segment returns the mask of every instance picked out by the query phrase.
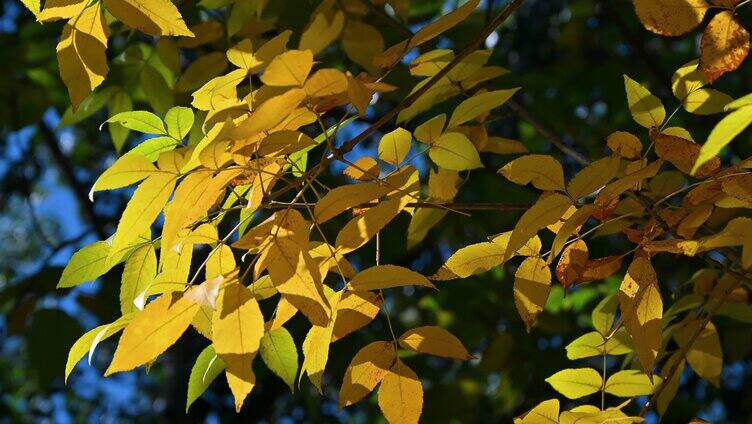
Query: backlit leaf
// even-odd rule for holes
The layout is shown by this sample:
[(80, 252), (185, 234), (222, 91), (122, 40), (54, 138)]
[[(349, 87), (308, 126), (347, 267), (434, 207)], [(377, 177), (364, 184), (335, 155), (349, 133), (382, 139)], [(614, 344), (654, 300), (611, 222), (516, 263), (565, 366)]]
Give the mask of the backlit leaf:
[(441, 327), (431, 326), (425, 326), (411, 329), (407, 331), (398, 338), (400, 346), (406, 349), (421, 353), (463, 360), (468, 360), (474, 357), (467, 350), (459, 339)]
[(591, 368), (580, 368), (576, 369), (567, 369), (560, 371), (549, 377), (545, 381), (549, 383), (553, 388), (563, 395), (570, 399), (575, 399), (598, 392), (601, 388), (603, 381), (601, 375), (595, 370)]

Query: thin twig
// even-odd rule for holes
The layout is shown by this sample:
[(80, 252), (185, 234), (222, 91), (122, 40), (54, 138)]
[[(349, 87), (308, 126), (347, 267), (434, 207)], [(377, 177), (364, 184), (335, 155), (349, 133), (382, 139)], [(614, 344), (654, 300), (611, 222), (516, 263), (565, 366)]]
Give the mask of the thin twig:
[(587, 158), (565, 144), (562, 139), (531, 114), (525, 107), (513, 100), (508, 100), (507, 105), (523, 119), (531, 124), (540, 134), (546, 138), (558, 149), (581, 165), (587, 165), (591, 162)]

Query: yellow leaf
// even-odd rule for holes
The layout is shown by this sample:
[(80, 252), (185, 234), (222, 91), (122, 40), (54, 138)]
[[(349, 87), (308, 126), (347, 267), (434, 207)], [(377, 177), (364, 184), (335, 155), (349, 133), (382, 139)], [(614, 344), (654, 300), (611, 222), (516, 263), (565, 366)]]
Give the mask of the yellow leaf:
[(446, 121), (446, 114), (441, 114), (425, 122), (417, 127), (414, 132), (415, 139), (426, 144), (431, 144), (443, 133), (444, 125)]
[(328, 297), (328, 301), (333, 307), (332, 318), (326, 326), (313, 325), (306, 336), (302, 346), (304, 358), (299, 377), (299, 383), (302, 379), (304, 374), (308, 375), (309, 379), (321, 395), (321, 379), (328, 360), (334, 322), (336, 320), (337, 308), (343, 292), (341, 291), (331, 293), (332, 290), (328, 290), (331, 294)]
[(332, 96), (346, 92), (348, 88), (348, 81), (345, 74), (335, 69), (321, 69), (313, 74), (310, 78), (307, 79), (303, 87), (308, 96), (313, 97), (317, 97)]
[(332, 338), (332, 343), (359, 329), (371, 322), (379, 312), (382, 301), (380, 294), (367, 291), (348, 291), (341, 296), (336, 308), (336, 319), (334, 323)]
[(628, 132), (621, 131), (617, 131), (607, 137), (607, 145), (614, 153), (620, 157), (627, 159), (637, 159), (641, 157), (642, 145), (639, 138)]
[(534, 205), (525, 211), (518, 221), (510, 237), (505, 254), (504, 263), (541, 229), (558, 221), (569, 208), (572, 204), (570, 199), (563, 195), (556, 193), (542, 195)]
[(517, 92), (519, 88), (507, 89), (499, 90), (477, 94), (465, 100), (456, 107), (448, 123), (448, 128), (452, 128), (462, 124), (490, 111), (495, 108), (503, 104)]
[(552, 157), (547, 155), (530, 154), (516, 159), (508, 163), (498, 171), (511, 182), (518, 184), (523, 185), (530, 183), (535, 187), (541, 190), (564, 190), (564, 179), (563, 170), (561, 164)]
[(688, 112), (696, 114), (713, 114), (722, 112), (727, 104), (734, 100), (728, 95), (715, 89), (698, 89), (689, 94), (682, 103), (684, 107)]
[(418, 46), (432, 39), (458, 24), (474, 11), (480, 0), (469, 0), (463, 5), (434, 22), (428, 24), (424, 26), (409, 39), (399, 43), (389, 48), (381, 55), (373, 60), (375, 65), (384, 68), (391, 66), (405, 53)]
[(345, 16), (343, 12), (338, 10), (329, 22), (325, 13), (317, 13), (308, 27), (301, 35), (299, 46), (299, 50), (309, 50), (315, 55), (332, 43), (340, 35), (345, 23)]
[(411, 218), (407, 233), (407, 249), (410, 250), (422, 241), (426, 236), (430, 230), (430, 229), (434, 227), (447, 215), (448, 211), (443, 209), (423, 208), (417, 208)]
[(382, 380), (386, 376), (396, 359), (396, 352), (393, 342), (377, 341), (369, 344), (359, 350), (350, 363), (345, 373), (339, 394), (339, 405), (340, 409), (358, 402), (370, 393)]
[(230, 63), (248, 72), (252, 69), (262, 64), (262, 62), (253, 55), (253, 50), (251, 40), (245, 39), (239, 42), (227, 51), (226, 56)]
[(470, 140), (463, 134), (455, 132), (450, 132), (442, 135), (433, 142), (429, 150), (429, 157), (439, 166), (447, 169), (460, 171), (478, 168), (482, 166), (479, 155), (477, 150)]
[(586, 204), (576, 211), (566, 220), (557, 233), (551, 247), (551, 253), (549, 256), (549, 262), (553, 260), (558, 254), (564, 246), (570, 236), (576, 232), (582, 225), (586, 223), (596, 209), (595, 204)]
[(669, 36), (678, 36), (690, 31), (700, 24), (706, 12), (710, 6), (705, 0), (633, 0), (637, 15), (642, 24), (649, 30), (657, 34)]
[(633, 351), (628, 343), (628, 336), (623, 329), (617, 332), (607, 341), (600, 332), (596, 331), (591, 332), (579, 337), (566, 346), (567, 358), (573, 360), (597, 356), (602, 356), (603, 354), (614, 355), (621, 355), (629, 353)]
[(382, 379), (378, 394), (378, 404), (384, 416), (390, 424), (418, 424), (423, 406), (423, 390), (422, 385), (416, 374), (408, 367), (398, 359)]
[(314, 219), (319, 223), (323, 223), (347, 210), (379, 198), (405, 183), (407, 175), (394, 174), (396, 175), (386, 179), (386, 184), (372, 183), (345, 185), (339, 186), (331, 190), (317, 202), (314, 208)]
[[(548, 423), (555, 424), (559, 424), (559, 415), (560, 405), (558, 399), (550, 399), (540, 403), (520, 417), (520, 424), (543, 424)], [(518, 424), (516, 420), (514, 424)]]
[(66, 383), (69, 376), (77, 364), (88, 351), (90, 365), (95, 347), (102, 341), (112, 336), (124, 328), (131, 320), (133, 315), (129, 314), (120, 317), (115, 322), (101, 325), (90, 330), (80, 337), (73, 345), (70, 349), (67, 359), (64, 376)]
[(438, 200), (447, 201), (453, 200), (458, 191), (457, 187), (461, 181), (461, 179), (457, 171), (448, 170), (440, 167), (437, 172), (430, 170), (428, 187), (429, 189), (429, 198)]
[(691, 93), (701, 88), (709, 83), (702, 72), (699, 68), (699, 59), (696, 59), (687, 63), (678, 69), (672, 76), (672, 91), (677, 99), (682, 101)]
[[(708, 323), (700, 332), (698, 337), (694, 340), (686, 355), (687, 362), (690, 366), (699, 376), (708, 381), (716, 387), (720, 387), (720, 379), (723, 366), (723, 355), (718, 333), (715, 327), (712, 323)], [(691, 341), (691, 337), (696, 333), (702, 322), (696, 321), (692, 321), (687, 325), (680, 329), (675, 334), (675, 338), (681, 347), (686, 348), (687, 343)]]
[(490, 242), (483, 242), (466, 246), (456, 251), (447, 261), (444, 266), (459, 278), (464, 278), (487, 271), (494, 267), (502, 264), (504, 260), (504, 255), (506, 251), (506, 246), (498, 243)]
[(485, 144), (479, 147), (479, 151), (503, 155), (520, 154), (528, 153), (528, 149), (520, 141), (501, 137), (492, 136), (487, 139)]
[(338, 233), (335, 242), (335, 247), (338, 253), (345, 254), (353, 251), (363, 246), (397, 216), (404, 207), (411, 199), (408, 195), (402, 197), (381, 201), (378, 205), (371, 208), (350, 220)]
[(71, 101), (72, 108), (74, 112), (84, 99), (98, 86), (102, 83), (109, 70), (106, 54), (108, 30), (101, 8), (101, 3), (98, 2), (84, 8), (73, 17), (64, 26), (60, 40), (57, 46), (57, 57), (61, 76), (67, 88)]
[(363, 156), (355, 161), (342, 172), (344, 174), (353, 179), (364, 181), (370, 181), (378, 178), (380, 171), (378, 162), (374, 159), (368, 156)]
[(147, 34), (155, 36), (191, 36), (195, 35), (186, 26), (176, 6), (169, 0), (104, 0), (107, 10), (116, 18), (132, 28), (137, 29)]
[(175, 186), (176, 176), (169, 173), (159, 173), (149, 177), (140, 184), (129, 201), (118, 223), (117, 229), (112, 239), (112, 252), (117, 252), (138, 238), (142, 234), (148, 231), (166, 203)]
[(572, 198), (578, 199), (591, 194), (605, 185), (615, 178), (619, 169), (620, 163), (620, 159), (615, 157), (607, 157), (596, 161), (586, 167), (571, 179), (567, 185), (567, 191)]
[(374, 27), (365, 23), (356, 20), (348, 19), (342, 35), (342, 47), (348, 57), (354, 62), (362, 66), (368, 71), (373, 74), (377, 74), (376, 69), (373, 63), (374, 57), (382, 53), (384, 49), (384, 41), (380, 32)]
[(402, 334), (398, 340), (400, 345), (404, 348), (416, 352), (429, 354), (437, 356), (466, 360), (474, 358), (467, 350), (459, 339), (441, 327), (433, 326), (424, 326), (411, 329)]
[(155, 250), (152, 244), (150, 243), (136, 249), (128, 258), (125, 263), (122, 276), (120, 292), (120, 303), (122, 315), (138, 310), (134, 303), (137, 296), (145, 290), (155, 277), (157, 269), (157, 260)]
[(749, 34), (737, 19), (732, 11), (724, 10), (714, 16), (708, 24), (703, 33), (700, 44), (701, 55), (700, 62), (700, 68), (708, 81), (712, 82), (725, 73), (737, 69), (745, 59), (749, 51)]
[(636, 255), (629, 267), (620, 288), (619, 297), (620, 307), (624, 325), (632, 338), (638, 358), (644, 371), (648, 374), (652, 374), (657, 354), (661, 347), (663, 305), (656, 274), (648, 258), (643, 255)]
[(109, 190), (127, 186), (133, 184), (142, 180), (154, 173), (160, 172), (147, 157), (139, 154), (126, 154), (113, 163), (110, 167), (101, 174), (94, 184), (90, 193), (90, 199), (93, 198), (93, 193), (102, 190)]
[(44, 3), (44, 9), (39, 14), (37, 18), (40, 22), (44, 22), (62, 19), (69, 19), (78, 16), (85, 7), (89, 5), (89, 2), (85, 0), (46, 0)]
[(400, 127), (382, 136), (378, 146), (378, 155), (380, 159), (394, 165), (398, 165), (406, 158), (411, 146), (412, 137), (411, 133), (403, 128)]
[(601, 388), (603, 380), (600, 374), (595, 370), (591, 368), (580, 368), (576, 369), (567, 369), (560, 371), (549, 377), (545, 381), (549, 383), (553, 388), (563, 395), (570, 399), (575, 399), (598, 392)]
[(543, 259), (536, 257), (528, 257), (521, 264), (515, 273), (514, 284), (514, 293), (515, 305), (529, 332), (540, 314), (542, 312), (549, 295), (551, 287), (551, 272), (547, 264)]
[(313, 53), (309, 50), (291, 50), (281, 54), (273, 59), (266, 68), (261, 78), (262, 83), (271, 86), (303, 86), (310, 72), (313, 65)]
[(631, 114), (636, 123), (648, 129), (655, 127), (659, 127), (665, 119), (665, 110), (660, 100), (644, 87), (624, 74), (624, 81), (628, 104)]
[(250, 291), (236, 280), (228, 284), (221, 290), (218, 298), (217, 307), (212, 318), (212, 342), (218, 355), (229, 354), (254, 354), (259, 350), (260, 341), (264, 334), (264, 320), (258, 304)]
[(258, 133), (271, 130), (286, 119), (305, 98), (305, 91), (301, 89), (291, 89), (262, 103), (252, 114), (235, 128), (232, 133), (232, 137), (237, 140), (241, 139), (248, 138)]
[(734, 111), (733, 111), (716, 124), (702, 147), (695, 163), (692, 169), (692, 174), (708, 161), (713, 159), (727, 145), (752, 122), (752, 106), (746, 106)]
[(240, 412), (245, 399), (255, 386), (256, 380), (255, 375), (253, 371), (252, 364), (255, 354), (250, 354), (236, 355), (221, 355), (222, 361), (226, 364), (225, 375), (234, 398), (236, 412)]
[(293, 305), (299, 310), (315, 325), (325, 327), (330, 321), (330, 307), (324, 296), (321, 278), (318, 269), (307, 251), (303, 250), (293, 239), (277, 237), (275, 241), (269, 248), (267, 263), (270, 277), (276, 289)]
[(416, 272), (400, 266), (392, 265), (377, 265), (359, 272), (356, 276), (352, 278), (348, 286), (348, 290), (376, 290), (411, 285), (416, 285), (434, 288), (433, 284), (424, 276)]
[(623, 370), (617, 372), (609, 377), (606, 382), (604, 389), (606, 393), (621, 397), (627, 397), (644, 396), (652, 394), (662, 381), (661, 378), (653, 376), (651, 382), (651, 377), (637, 370)]
[(118, 372), (127, 371), (153, 360), (176, 342), (190, 324), (199, 309), (199, 305), (176, 295), (165, 294), (148, 304), (143, 311), (137, 314), (125, 329), (116, 349), (112, 362), (106, 372), (105, 376)]

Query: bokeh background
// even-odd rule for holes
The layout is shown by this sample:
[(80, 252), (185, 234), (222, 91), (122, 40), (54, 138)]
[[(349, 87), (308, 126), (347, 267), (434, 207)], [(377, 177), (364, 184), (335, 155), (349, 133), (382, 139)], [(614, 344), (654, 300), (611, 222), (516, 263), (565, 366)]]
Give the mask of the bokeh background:
[[(0, 422), (258, 422), (281, 423), (314, 422), (382, 422), (374, 396), (342, 412), (336, 409), (336, 392), (349, 359), (363, 344), (389, 336), (379, 319), (361, 332), (333, 345), (321, 398), (307, 382), (293, 395), (278, 378), (257, 367), (258, 383), (239, 416), (235, 414), (223, 376), (185, 413), (186, 388), (190, 368), (206, 341), (190, 330), (147, 374), (143, 369), (105, 379), (101, 375), (115, 348), (110, 340), (100, 345), (89, 366), (83, 359), (65, 386), (62, 375), (68, 348), (86, 330), (117, 317), (118, 269), (97, 281), (70, 290), (54, 290), (62, 268), (75, 249), (110, 235), (129, 192), (98, 194), (95, 204), (86, 199), (88, 191), (98, 174), (117, 157), (108, 132), (97, 127), (107, 118), (103, 110), (87, 117), (69, 116), (67, 95), (57, 73), (55, 48), (61, 24), (39, 25), (16, 0), (3, 0), (0, 9), (0, 318)], [(641, 27), (628, 0), (528, 0), (514, 16), (486, 40), (486, 47), (495, 49), (490, 62), (513, 71), (493, 83), (500, 88), (523, 86), (514, 101), (524, 109), (525, 119), (506, 106), (498, 111), (491, 126), (491, 134), (520, 139), (530, 151), (560, 155), (540, 132), (547, 131), (590, 158), (605, 155), (605, 136), (618, 129), (639, 132), (629, 117), (622, 85), (622, 73), (648, 85), (672, 111), (676, 104), (670, 92), (670, 76), (677, 67), (697, 57), (698, 31), (678, 39), (658, 38)], [(543, 380), (557, 370), (575, 365), (566, 360), (564, 345), (585, 332), (591, 309), (602, 297), (618, 288), (618, 278), (579, 287), (566, 293), (557, 285), (537, 326), (528, 335), (514, 308), (510, 275), (500, 268), (479, 276), (445, 284), (439, 292), (392, 290), (388, 297), (399, 328), (438, 323), (461, 338), (478, 359), (466, 363), (422, 357), (405, 359), (423, 380), (426, 393), (423, 421), (440, 423), (505, 422), (555, 393)], [(721, 388), (712, 387), (686, 371), (678, 394), (664, 422), (686, 422), (695, 415), (713, 422), (752, 423), (751, 336), (744, 324), (720, 317), (716, 323), (722, 338), (725, 364)], [(449, 214), (416, 249), (407, 250), (404, 237), (408, 219), (403, 215), (382, 238), (384, 260), (430, 274), (457, 248), (511, 228), (517, 216), (515, 212), (474, 212), (470, 218)], [(529, 203), (536, 193), (507, 185), (494, 171), (513, 157), (485, 156), (486, 169), (474, 172), (461, 189), (458, 201)], [(462, 47), (481, 29), (489, 10), (503, 8), (504, 0), (482, 0), (479, 12), (435, 43), (442, 48)], [(303, 29), (317, 3), (313, 0), (271, 1), (266, 13), (278, 16), (281, 28)], [(656, 264), (665, 296), (670, 297), (694, 270), (658, 257)], [(455, 0), (411, 0), (411, 22), (424, 22), (457, 6)], [(750, 66), (745, 66), (723, 79), (716, 85), (736, 98), (750, 91)], [(686, 125), (701, 142), (717, 118), (678, 113), (675, 124)], [(338, 134), (339, 139), (350, 138), (393, 103), (388, 95), (361, 121), (356, 121)], [(744, 133), (725, 154), (725, 160), (751, 155), (749, 134)], [(625, 251), (625, 246), (605, 236), (590, 246), (601, 256)], [(373, 24), (382, 28), (388, 45), (400, 39), (401, 33), (375, 18)], [(394, 72), (389, 81), (408, 90), (412, 85), (406, 71)], [(291, 330), (299, 344), (305, 334), (305, 322), (293, 320)], [(182, 9), (195, 21), (205, 12), (191, 1)], [(349, 155), (353, 157), (376, 151), (373, 139)], [(335, 165), (325, 177), (332, 182), (341, 181), (341, 168)], [(108, 53), (113, 59), (125, 41), (116, 36)], [(336, 64), (343, 55), (336, 49), (324, 61)], [(569, 158), (562, 158), (569, 174), (579, 169)], [(428, 165), (417, 158), (415, 163), (425, 176)], [(743, 10), (742, 21), (752, 23), (752, 16)], [(187, 97), (177, 97), (176, 104), (188, 104)], [(647, 422), (658, 422), (653, 413)]]

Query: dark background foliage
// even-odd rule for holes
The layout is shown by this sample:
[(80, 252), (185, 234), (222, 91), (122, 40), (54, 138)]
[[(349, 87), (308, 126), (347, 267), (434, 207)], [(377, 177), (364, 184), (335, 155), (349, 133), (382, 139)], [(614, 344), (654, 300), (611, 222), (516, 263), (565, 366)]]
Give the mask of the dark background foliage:
[[(116, 156), (107, 132), (97, 130), (105, 117), (101, 112), (64, 129), (57, 126), (67, 107), (67, 94), (57, 74), (55, 47), (60, 29), (59, 24), (39, 25), (15, 0), (5, 0), (0, 7), (0, 278), (0, 421), (156, 421), (377, 422), (381, 420), (374, 396), (341, 413), (336, 408), (336, 390), (352, 354), (369, 341), (390, 337), (379, 319), (359, 333), (333, 345), (321, 398), (307, 383), (293, 396), (279, 379), (257, 366), (258, 384), (239, 416), (235, 414), (223, 377), (185, 414), (185, 392), (190, 367), (206, 341), (191, 331), (147, 373), (143, 369), (105, 379), (101, 375), (114, 347), (110, 341), (97, 348), (90, 367), (82, 360), (66, 386), (61, 378), (68, 347), (87, 329), (116, 317), (118, 271), (75, 290), (54, 290), (61, 268), (76, 248), (110, 235), (127, 198), (124, 193), (98, 195), (96, 204), (85, 198), (94, 179)], [(491, 126), (492, 134), (520, 139), (531, 151), (561, 155), (541, 133), (549, 132), (589, 158), (605, 155), (605, 136), (616, 130), (639, 130), (629, 117), (622, 82), (622, 73), (647, 84), (672, 111), (677, 104), (669, 92), (672, 71), (697, 56), (698, 31), (678, 39), (659, 38), (642, 29), (628, 0), (528, 0), (512, 19), (486, 41), (494, 50), (491, 63), (508, 67), (513, 72), (493, 82), (497, 87), (523, 86), (514, 101), (524, 109), (503, 107)], [(398, 330), (435, 322), (459, 336), (478, 358), (467, 363), (425, 358), (405, 358), (423, 380), (426, 391), (424, 422), (505, 422), (556, 393), (542, 380), (559, 369), (574, 366), (565, 357), (564, 346), (585, 331), (591, 308), (606, 294), (616, 290), (618, 279), (586, 285), (566, 293), (557, 285), (538, 325), (528, 334), (514, 307), (509, 270), (498, 269), (479, 276), (445, 284), (439, 292), (393, 290), (387, 305), (396, 317)], [(720, 317), (716, 323), (722, 338), (725, 366), (720, 390), (687, 373), (665, 422), (684, 422), (696, 415), (718, 422), (751, 422), (750, 354), (752, 343), (747, 326)], [(450, 213), (419, 247), (406, 252), (404, 236), (408, 220), (402, 216), (382, 237), (384, 260), (431, 274), (457, 248), (511, 228), (518, 214), (512, 212), (474, 212), (470, 218)], [(461, 189), (458, 201), (529, 203), (535, 194), (507, 183), (494, 173), (510, 156), (483, 157), (486, 169), (474, 172)], [(671, 298), (697, 267), (690, 259), (678, 267), (674, 261), (659, 257), (655, 262), (665, 299)], [(307, 24), (314, 0), (272, 1), (268, 13), (277, 15), (284, 26), (298, 31)], [(440, 46), (461, 48), (481, 29), (487, 14), (481, 10), (438, 42)], [(454, 0), (412, 0), (411, 22), (433, 19), (445, 7), (454, 7)], [(719, 88), (737, 97), (749, 91), (750, 66), (720, 79)], [(717, 119), (678, 113), (675, 124), (688, 127), (701, 142)], [(590, 246), (600, 256), (624, 251), (623, 245), (603, 237)], [(752, 155), (748, 134), (740, 136), (724, 160)], [(374, 17), (390, 44), (404, 37), (398, 30)], [(408, 90), (413, 84), (404, 70), (391, 76), (389, 82)], [(193, 2), (181, 8), (189, 21), (196, 21), (202, 12)], [(120, 34), (111, 41), (110, 58), (122, 51), (127, 40)], [(291, 331), (299, 344), (306, 332), (303, 320), (293, 321)], [(336, 48), (323, 61), (335, 64), (344, 57)], [(368, 116), (378, 116), (393, 103), (388, 98)], [(367, 123), (353, 123), (342, 135), (354, 134)], [(501, 8), (503, 0), (481, 2), (484, 8)], [(341, 168), (335, 167), (325, 178), (338, 182)], [(372, 253), (365, 251), (358, 265), (369, 266)], [(570, 159), (562, 158), (568, 173), (579, 167)], [(375, 149), (372, 139), (352, 155)], [(176, 104), (188, 104), (188, 98), (176, 97)], [(742, 21), (752, 22), (752, 16), (742, 13)], [(138, 35), (137, 41), (154, 42)], [(111, 78), (127, 78), (115, 72)]]

